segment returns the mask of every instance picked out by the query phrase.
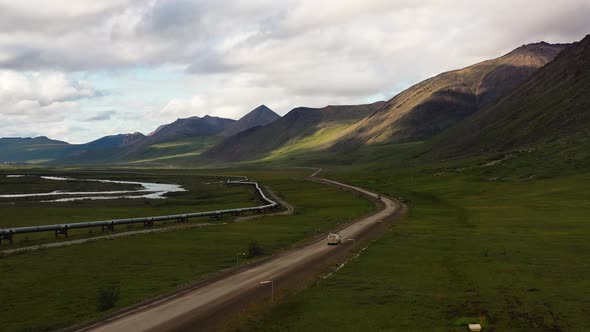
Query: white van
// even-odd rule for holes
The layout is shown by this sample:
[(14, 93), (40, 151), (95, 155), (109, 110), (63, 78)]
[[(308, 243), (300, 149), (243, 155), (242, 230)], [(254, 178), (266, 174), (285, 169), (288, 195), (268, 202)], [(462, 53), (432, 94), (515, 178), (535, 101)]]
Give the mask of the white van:
[(337, 245), (341, 244), (342, 240), (341, 235), (337, 233), (330, 233), (327, 238), (328, 245)]

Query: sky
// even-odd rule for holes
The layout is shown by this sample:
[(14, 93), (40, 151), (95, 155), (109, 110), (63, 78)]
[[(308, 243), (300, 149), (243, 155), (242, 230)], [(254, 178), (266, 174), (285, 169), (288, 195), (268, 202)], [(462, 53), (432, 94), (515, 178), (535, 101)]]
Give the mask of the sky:
[(589, 32), (590, 0), (451, 0), (178, 0), (54, 0), (50, 1), (0, 0), (0, 137), (24, 137), (45, 136), (74, 143), (83, 143), (107, 135), (140, 131), (147, 134), (160, 125), (184, 117), (209, 115), (237, 119), (263, 103), (281, 115), (298, 106), (318, 107), (337, 104), (358, 104), (389, 99), (402, 90), (428, 77), (502, 55), (524, 44), (542, 41), (560, 43), (579, 41)]

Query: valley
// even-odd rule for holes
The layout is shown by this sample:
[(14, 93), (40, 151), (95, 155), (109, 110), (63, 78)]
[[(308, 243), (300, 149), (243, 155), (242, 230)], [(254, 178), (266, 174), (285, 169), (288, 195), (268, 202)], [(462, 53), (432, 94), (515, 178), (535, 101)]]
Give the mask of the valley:
[[(336, 227), (372, 210), (372, 204), (365, 199), (338, 189), (304, 180), (310, 170), (283, 171), (279, 170), (258, 171), (232, 170), (188, 173), (182, 170), (163, 171), (151, 176), (180, 177), (188, 179), (183, 184), (189, 189), (194, 180), (201, 184), (202, 174), (244, 175), (262, 182), (282, 198), (295, 206), (295, 214), (263, 217), (239, 223), (223, 220), (214, 226), (182, 229), (161, 233), (153, 233), (42, 250), (7, 256), (0, 259), (0, 269), (6, 273), (0, 286), (1, 301), (12, 305), (1, 314), (5, 330), (9, 331), (58, 329), (85, 322), (156, 296), (177, 290), (203, 278), (214, 276), (217, 272), (236, 266), (236, 252), (247, 252), (251, 242), (255, 240), (263, 251), (242, 259), (241, 264), (288, 248)], [(101, 289), (112, 286), (120, 291), (120, 299), (106, 311), (97, 309), (97, 297)], [(206, 210), (230, 205), (235, 206), (240, 196), (230, 199), (224, 191), (222, 202), (216, 202), (215, 196), (205, 194), (202, 200), (191, 199), (191, 204), (199, 204)], [(182, 212), (182, 205), (172, 204), (173, 199), (162, 201), (163, 206), (156, 207), (156, 211), (169, 211)], [(254, 196), (240, 187), (228, 187), (242, 195), (245, 206), (253, 205), (247, 200)], [(31, 237), (18, 245), (43, 243), (54, 234), (46, 234), (37, 239)], [(136, 211), (124, 212), (131, 216), (154, 213), (153, 209), (137, 207)], [(113, 201), (92, 202), (93, 208), (86, 210), (96, 216), (96, 207)], [(119, 218), (124, 209), (105, 209), (104, 216), (118, 213)], [(23, 288), (28, 289), (29, 296), (23, 297), (18, 295)], [(87, 233), (69, 236), (73, 239), (84, 237)], [(127, 200), (118, 204), (128, 205), (137, 200)], [(42, 219), (25, 218), (32, 224)], [(53, 221), (64, 220), (55, 214)], [(141, 171), (136, 177), (146, 177)], [(130, 179), (133, 172), (124, 174)], [(10, 218), (12, 226), (17, 218)], [(43, 210), (35, 212), (43, 215)]]
[[(526, 16), (501, 2), (462, 6), (428, 2), (407, 4), (372, 1), (333, 4), (295, 0), (290, 5), (265, 3), (159, 2), (59, 6), (59, 25), (40, 13), (21, 22), (15, 17), (32, 10), (1, 5), (0, 50), (0, 253), (0, 330), (9, 332), (44, 331), (510, 331), (586, 331), (590, 325), (590, 240), (590, 37), (584, 29), (590, 6), (578, 0), (565, 4), (530, 2)], [(34, 34), (39, 39), (60, 32), (42, 45), (4, 43)], [(63, 47), (74, 39), (78, 51), (59, 56), (42, 50)], [(92, 21), (92, 30), (73, 39), (72, 32)]]

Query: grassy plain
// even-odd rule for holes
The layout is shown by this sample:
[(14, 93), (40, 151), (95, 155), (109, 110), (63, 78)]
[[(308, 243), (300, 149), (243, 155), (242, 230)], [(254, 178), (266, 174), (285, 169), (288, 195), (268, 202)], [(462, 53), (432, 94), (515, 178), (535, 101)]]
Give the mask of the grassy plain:
[[(590, 223), (588, 219), (590, 208), (590, 173), (558, 172), (551, 159), (545, 158), (542, 164), (529, 165), (529, 161), (514, 157), (504, 161), (480, 160), (440, 163), (427, 167), (387, 167), (383, 162), (375, 163), (367, 169), (329, 172), (323, 175), (408, 200), (410, 207), (410, 215), (392, 226), (391, 231), (375, 242), (358, 258), (327, 279), (276, 306), (271, 312), (250, 317), (243, 331), (465, 331), (468, 323), (482, 322), (485, 331), (586, 331), (590, 323), (590, 304), (588, 296), (590, 268)], [(535, 154), (525, 154), (523, 158), (535, 158)]]
[[(4, 304), (0, 314), (3, 331), (43, 331), (57, 329), (88, 320), (177, 288), (235, 264), (236, 253), (246, 251), (251, 240), (256, 240), (268, 255), (312, 236), (317, 232), (323, 232), (373, 209), (373, 204), (361, 197), (338, 189), (304, 180), (310, 170), (278, 171), (226, 171), (206, 171), (210, 173), (244, 175), (261, 182), (295, 207), (295, 215), (283, 216), (270, 216), (241, 223), (230, 223), (163, 233), (129, 237), (122, 239), (101, 241), (10, 256), (0, 258), (0, 269), (2, 276), (0, 287), (0, 302)], [(100, 312), (97, 308), (97, 295), (101, 287), (116, 284), (120, 289), (120, 299), (113, 308), (106, 312)], [(178, 170), (158, 171), (161, 177), (172, 179), (188, 171)], [(225, 204), (232, 204), (231, 200), (224, 200)], [(199, 202), (198, 195), (193, 201)]]

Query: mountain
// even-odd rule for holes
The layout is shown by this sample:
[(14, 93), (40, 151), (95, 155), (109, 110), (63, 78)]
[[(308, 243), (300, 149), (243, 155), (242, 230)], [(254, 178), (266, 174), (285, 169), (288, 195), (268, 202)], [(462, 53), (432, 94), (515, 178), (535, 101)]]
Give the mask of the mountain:
[(126, 163), (144, 160), (169, 159), (179, 155), (198, 155), (202, 151), (212, 146), (220, 140), (217, 136), (227, 127), (237, 121), (215, 117), (206, 116), (202, 118), (194, 117), (183, 119), (178, 119), (172, 123), (161, 126), (148, 136), (139, 133), (111, 135), (83, 144), (69, 144), (65, 142), (51, 140), (45, 137), (29, 138), (8, 138), (0, 139), (0, 162), (26, 162), (60, 164), (89, 164)]
[(67, 152), (71, 146), (66, 142), (50, 139), (44, 136), (31, 138), (0, 138), (0, 162), (42, 162), (53, 159)]
[(543, 42), (522, 46), (501, 57), (483, 62), (458, 70), (446, 72), (421, 82), (400, 93), (387, 102), (384, 107), (358, 123), (356, 127), (337, 144), (336, 149), (356, 148), (365, 144), (384, 142), (407, 142), (428, 139), (448, 128), (493, 102), (519, 85), (539, 68), (553, 59), (566, 45), (554, 45)]
[(315, 135), (321, 136), (322, 133), (329, 133), (329, 138), (318, 139), (314, 142), (307, 142), (306, 148), (319, 146), (339, 137), (339, 133), (344, 132), (347, 127), (370, 114), (383, 105), (384, 101), (371, 104), (363, 105), (329, 106), (322, 108), (314, 108), (300, 107), (292, 110), (284, 116), (264, 126), (251, 128), (228, 138), (207, 151), (204, 155), (209, 158), (224, 161), (250, 160), (266, 156), (280, 148), (298, 143)]
[(584, 39), (566, 48), (553, 60), (534, 74), (512, 93), (481, 111), (435, 139), (431, 153), (446, 156), (453, 156), (471, 153), (510, 151), (525, 149), (541, 145), (554, 144), (561, 145), (560, 149), (584, 145), (590, 138), (590, 64), (590, 35), (587, 35)]
[(99, 139), (82, 145), (85, 148), (91, 150), (97, 149), (114, 148), (131, 145), (135, 144), (144, 140), (146, 136), (138, 132), (130, 134), (122, 134), (106, 136)]
[(220, 133), (220, 136), (225, 137), (229, 137), (236, 134), (244, 131), (251, 128), (259, 126), (263, 126), (276, 120), (281, 117), (265, 105), (261, 105), (250, 112), (241, 118), (236, 122), (230, 125)]
[(199, 155), (203, 151), (219, 141), (217, 137), (223, 130), (237, 121), (234, 120), (208, 116), (200, 117), (195, 116), (189, 118), (179, 119), (169, 124), (159, 126), (156, 130), (147, 136), (139, 133), (124, 135), (116, 135), (104, 137), (96, 141), (86, 144), (87, 149), (80, 149), (76, 154), (72, 154), (54, 162), (62, 164), (130, 164), (150, 162), (157, 163), (164, 161), (170, 161), (176, 158)]
[(160, 126), (153, 132), (149, 136), (151, 142), (160, 142), (186, 138), (190, 137), (215, 135), (220, 133), (230, 125), (236, 122), (235, 120), (216, 117), (212, 117), (207, 115), (201, 118), (196, 116), (177, 120), (169, 124)]
[(91, 163), (96, 164), (105, 163), (109, 163), (116, 160), (147, 140), (147, 137), (141, 133), (135, 131), (135, 133), (111, 135), (103, 137), (94, 141), (88, 143), (72, 145), (67, 153), (49, 162), (52, 164), (86, 164)]

